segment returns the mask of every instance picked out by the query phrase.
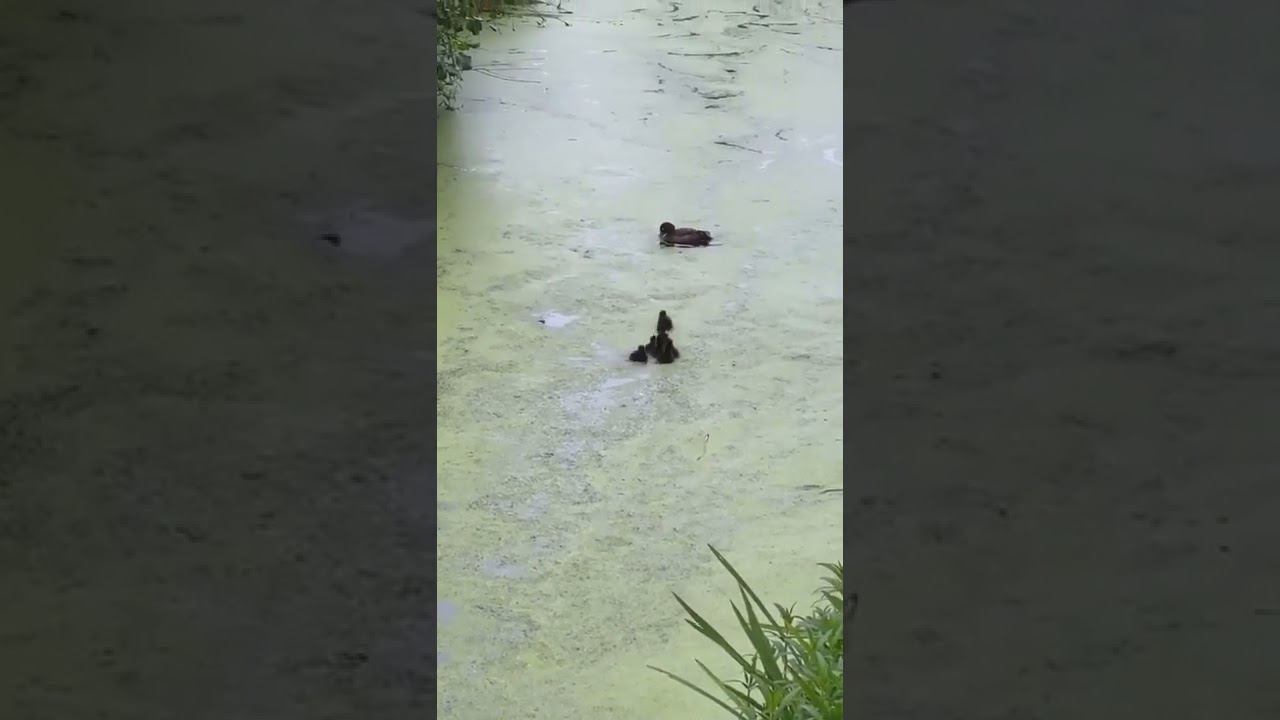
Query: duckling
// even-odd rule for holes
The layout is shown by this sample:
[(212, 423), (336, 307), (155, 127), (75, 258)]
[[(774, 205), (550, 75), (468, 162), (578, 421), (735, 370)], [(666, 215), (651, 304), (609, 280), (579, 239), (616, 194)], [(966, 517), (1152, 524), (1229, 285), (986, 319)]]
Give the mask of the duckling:
[(673, 344), (668, 344), (661, 349), (657, 357), (657, 362), (660, 364), (669, 364), (674, 362), (679, 357), (679, 353), (675, 348)]
[(677, 228), (670, 222), (663, 222), (660, 226), (659, 241), (664, 246), (674, 246), (689, 247), (706, 246), (711, 244), (712, 236), (709, 232), (703, 230), (691, 228)]
[(657, 323), (657, 331), (661, 333), (664, 332), (670, 332), (673, 328), (673, 323), (672, 321), (665, 311), (660, 311)]
[(644, 346), (648, 353), (656, 357), (658, 353), (658, 341), (657, 336), (651, 335), (647, 345)]
[(664, 333), (659, 334), (657, 337), (658, 350), (657, 355), (657, 362), (661, 364), (669, 364), (679, 357), (679, 353), (671, 339)]
[(636, 350), (629, 354), (629, 359), (632, 361), (642, 363), (647, 363), (648, 354), (644, 345), (639, 345)]

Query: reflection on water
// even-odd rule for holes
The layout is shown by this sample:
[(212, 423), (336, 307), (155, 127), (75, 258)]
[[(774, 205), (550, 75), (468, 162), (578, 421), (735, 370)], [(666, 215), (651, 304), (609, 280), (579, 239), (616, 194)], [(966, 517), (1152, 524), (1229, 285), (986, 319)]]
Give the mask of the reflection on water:
[[(835, 558), (842, 547), (838, 498), (800, 491), (801, 484), (839, 484), (842, 379), (841, 174), (840, 55), (840, 7), (834, 3), (722, 1), (671, 5), (604, 0), (573, 5), (571, 28), (555, 22), (484, 35), (471, 72), (461, 93), (462, 111), (443, 115), (439, 126), (438, 351), (439, 594), (450, 600), (449, 621), (441, 624), (440, 717), (460, 720), (706, 717), (709, 704), (643, 668), (647, 662), (697, 674), (691, 658), (710, 654), (682, 624), (670, 590), (706, 606), (712, 620), (725, 619), (723, 575), (704, 548), (711, 542), (777, 601), (807, 603), (818, 574), (811, 564)], [(626, 354), (653, 334), (658, 309), (671, 313), (682, 358), (672, 365), (632, 363)], [(712, 229), (721, 246), (687, 251), (658, 247), (657, 224), (664, 220)]]

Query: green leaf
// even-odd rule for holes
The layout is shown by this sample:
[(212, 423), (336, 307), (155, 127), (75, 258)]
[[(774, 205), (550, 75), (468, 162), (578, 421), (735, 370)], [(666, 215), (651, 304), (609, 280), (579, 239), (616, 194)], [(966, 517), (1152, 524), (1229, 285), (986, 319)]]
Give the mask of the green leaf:
[(685, 620), (696, 630), (713, 641), (741, 666), (745, 669), (750, 669), (750, 663), (728, 643), (728, 641), (684, 601), (677, 594), (672, 593), (676, 600), (693, 619), (693, 621)]
[(648, 664), (649, 668), (663, 674), (690, 689), (705, 697), (731, 713), (737, 712), (734, 708), (697, 686), (681, 677), (670, 672)]
[(711, 672), (701, 661), (695, 660), (695, 662), (712, 680), (724, 692), (738, 705), (740, 710), (751, 710), (762, 711), (766, 708), (757, 701), (753, 699), (747, 694), (737, 690), (731, 687)]
[(777, 624), (773, 617), (769, 614), (768, 610), (759, 598), (746, 582), (721, 553), (712, 546), (708, 545), (712, 552), (721, 563), (735, 579), (741, 587), (746, 591), (761, 610), (770, 623)]
[(765, 636), (758, 619), (755, 614), (748, 599), (745, 591), (740, 588), (745, 610), (747, 614), (745, 619), (736, 606), (731, 603), (731, 607), (753, 646), (764, 670), (765, 675), (770, 681), (775, 682), (781, 680), (782, 675), (777, 665), (774, 649)]

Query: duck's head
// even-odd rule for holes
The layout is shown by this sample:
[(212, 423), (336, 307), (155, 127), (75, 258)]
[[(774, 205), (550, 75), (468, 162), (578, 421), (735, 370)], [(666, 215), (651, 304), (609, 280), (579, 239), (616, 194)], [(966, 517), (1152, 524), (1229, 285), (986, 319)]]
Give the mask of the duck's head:
[(661, 234), (665, 235), (674, 232), (675, 228), (671, 222), (663, 222), (660, 226), (659, 230)]

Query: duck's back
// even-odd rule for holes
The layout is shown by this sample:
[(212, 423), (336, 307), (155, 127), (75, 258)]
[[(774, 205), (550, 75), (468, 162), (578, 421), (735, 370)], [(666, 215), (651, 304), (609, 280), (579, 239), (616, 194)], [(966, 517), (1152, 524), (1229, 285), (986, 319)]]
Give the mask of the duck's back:
[(698, 246), (711, 244), (712, 237), (709, 232), (702, 230), (690, 228), (679, 228), (669, 234), (667, 239), (670, 244), (683, 245), (693, 245)]

